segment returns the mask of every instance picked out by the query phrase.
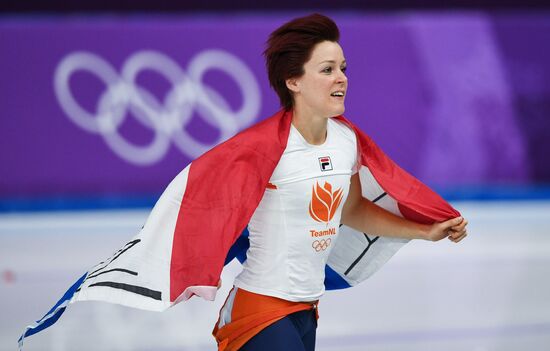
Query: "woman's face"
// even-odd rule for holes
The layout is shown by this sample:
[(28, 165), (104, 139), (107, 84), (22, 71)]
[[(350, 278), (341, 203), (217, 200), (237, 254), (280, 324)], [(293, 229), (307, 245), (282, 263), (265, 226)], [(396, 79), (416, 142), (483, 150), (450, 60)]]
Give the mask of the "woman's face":
[(345, 74), (346, 68), (346, 63), (342, 48), (337, 42), (325, 41), (316, 45), (313, 49), (311, 57), (304, 65), (304, 73), (301, 77), (287, 80), (287, 86), (293, 91), (294, 95), (295, 108), (299, 108), (304, 112), (321, 117), (332, 117), (343, 114), (345, 108), (344, 103), (348, 82)]

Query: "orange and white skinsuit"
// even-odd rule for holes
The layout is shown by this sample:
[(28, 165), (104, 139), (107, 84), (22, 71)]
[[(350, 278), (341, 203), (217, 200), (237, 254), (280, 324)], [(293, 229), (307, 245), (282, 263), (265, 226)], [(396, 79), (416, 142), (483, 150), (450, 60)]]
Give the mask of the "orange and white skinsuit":
[(262, 199), (248, 225), (250, 245), (242, 272), (236, 277), (234, 287), (221, 310), (219, 319), (213, 333), (221, 350), (237, 350), (262, 329), (291, 313), (306, 309), (316, 308), (317, 302), (324, 292), (324, 268), (330, 252), (338, 237), (342, 208), (348, 194), (351, 176), (357, 172), (357, 145), (355, 132), (341, 122), (329, 118), (326, 141), (321, 145), (309, 145), (295, 127), (291, 126), (287, 146), (272, 176)]

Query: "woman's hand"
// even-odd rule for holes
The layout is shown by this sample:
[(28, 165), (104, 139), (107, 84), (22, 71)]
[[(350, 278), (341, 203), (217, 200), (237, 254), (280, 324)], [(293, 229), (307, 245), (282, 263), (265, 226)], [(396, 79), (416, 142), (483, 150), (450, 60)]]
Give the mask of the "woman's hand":
[(457, 243), (467, 236), (466, 228), (468, 221), (462, 217), (458, 217), (451, 219), (444, 222), (434, 223), (429, 229), (426, 235), (426, 240), (433, 241), (438, 241), (446, 237), (453, 242)]

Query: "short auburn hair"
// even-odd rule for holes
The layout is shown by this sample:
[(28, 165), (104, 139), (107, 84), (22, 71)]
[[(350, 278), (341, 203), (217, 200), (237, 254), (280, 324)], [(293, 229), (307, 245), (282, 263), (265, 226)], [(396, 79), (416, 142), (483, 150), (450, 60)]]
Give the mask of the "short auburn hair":
[(293, 107), (294, 103), (293, 97), (286, 85), (286, 80), (290, 78), (296, 78), (304, 75), (304, 64), (310, 59), (314, 47), (319, 43), (325, 41), (338, 42), (340, 35), (338, 27), (333, 20), (326, 16), (317, 13), (294, 19), (284, 24), (271, 33), (267, 41), (264, 53), (269, 81), (271, 85), (279, 97), (281, 104), (285, 110), (289, 110)]

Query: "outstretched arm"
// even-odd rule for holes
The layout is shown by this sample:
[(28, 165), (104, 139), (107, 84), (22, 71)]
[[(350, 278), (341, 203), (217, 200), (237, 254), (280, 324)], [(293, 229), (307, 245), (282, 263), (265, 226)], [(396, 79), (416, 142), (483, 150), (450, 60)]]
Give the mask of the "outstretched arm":
[(463, 239), (467, 234), (466, 230), (467, 220), (461, 217), (451, 219), (444, 222), (436, 223), (430, 225), (417, 223), (398, 216), (374, 204), (361, 196), (361, 186), (358, 173), (351, 177), (351, 183), (348, 196), (342, 212), (341, 223), (359, 231), (379, 236), (385, 236), (409, 239), (422, 239), (432, 241), (437, 241), (447, 237), (452, 241), (457, 243)]

